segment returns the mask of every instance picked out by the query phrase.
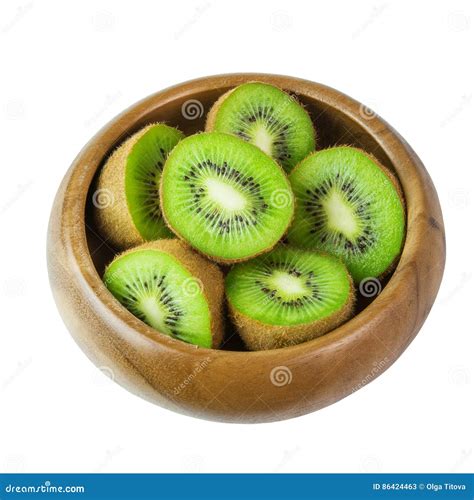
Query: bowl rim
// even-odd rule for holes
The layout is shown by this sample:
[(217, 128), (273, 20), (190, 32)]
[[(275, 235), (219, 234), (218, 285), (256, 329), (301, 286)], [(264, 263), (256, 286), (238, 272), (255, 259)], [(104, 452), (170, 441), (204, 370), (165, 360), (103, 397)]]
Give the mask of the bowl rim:
[[(143, 336), (167, 350), (177, 351), (184, 356), (199, 353), (214, 358), (251, 356), (255, 358), (287, 355), (291, 358), (309, 352), (322, 352), (353, 336), (364, 335), (370, 323), (375, 323), (385, 304), (390, 303), (394, 308), (406, 298), (401, 294), (397, 279), (401, 269), (423, 253), (423, 245), (418, 242), (408, 254), (407, 247), (418, 237), (413, 232), (410, 222), (423, 209), (426, 202), (418, 169), (425, 169), (410, 147), (394, 129), (376, 114), (371, 115), (369, 120), (364, 114), (365, 106), (341, 92), (322, 84), (289, 76), (260, 73), (233, 73), (203, 77), (184, 82), (157, 92), (135, 103), (104, 126), (85, 146), (75, 159), (63, 181), (65, 194), (61, 222), (67, 254), (73, 258), (78, 285), (87, 296), (94, 295), (97, 300), (93, 306), (98, 308), (113, 321), (118, 321), (134, 335)], [(160, 103), (172, 102), (178, 99), (190, 99), (201, 91), (216, 90), (255, 80), (280, 84), (285, 90), (304, 96), (306, 92), (326, 108), (335, 107), (350, 120), (356, 122), (375, 142), (388, 157), (401, 184), (405, 199), (406, 215), (406, 234), (403, 248), (393, 273), (381, 292), (368, 306), (339, 327), (318, 338), (299, 344), (282, 348), (258, 351), (235, 351), (198, 347), (172, 338), (155, 330), (138, 319), (117, 301), (106, 287), (93, 262), (86, 236), (86, 205), (91, 187), (98, 169), (103, 163), (104, 157), (121, 141), (130, 134), (132, 128)], [(418, 173), (416, 180), (397, 170), (397, 161), (401, 151), (406, 155), (402, 160)], [(287, 87), (290, 81), (293, 88)], [(410, 186), (406, 189), (409, 178)], [(417, 205), (412, 204), (416, 198)]]

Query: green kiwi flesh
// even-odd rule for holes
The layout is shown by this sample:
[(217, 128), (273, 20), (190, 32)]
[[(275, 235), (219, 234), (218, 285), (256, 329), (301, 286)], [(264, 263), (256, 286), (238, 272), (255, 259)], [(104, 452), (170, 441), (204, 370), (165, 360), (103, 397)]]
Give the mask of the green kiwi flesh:
[(280, 245), (271, 252), (244, 263), (235, 265), (228, 274), (225, 281), (226, 294), (232, 315), (244, 341), (250, 349), (266, 349), (291, 345), (317, 337), (338, 326), (352, 314), (354, 299), (352, 280), (344, 264), (336, 257)]
[(266, 153), (271, 156), (288, 171), (311, 152), (315, 149), (315, 131), (311, 120), (305, 109), (292, 97), (275, 86), (258, 82), (251, 82), (239, 86), (226, 94), (214, 105), (209, 114), (205, 130), (211, 130), (233, 134), (259, 147)]
[(293, 217), (294, 207), (293, 194), (285, 173), (277, 163), (258, 148), (231, 135), (213, 132), (198, 134), (184, 139), (171, 152), (164, 166), (161, 184), (161, 207), (164, 218), (174, 233), (202, 253), (219, 262), (227, 263), (245, 260), (271, 249), (285, 233)]
[(149, 241), (164, 237), (171, 237), (172, 233), (167, 228), (162, 218), (159, 203), (159, 185), (163, 167), (169, 153), (184, 136), (179, 130), (163, 124), (158, 124), (147, 131), (134, 145), (127, 159), (125, 178), (125, 188), (127, 200), (133, 222), (145, 241)]
[[(123, 142), (109, 157), (101, 171), (94, 196), (99, 196), (98, 200), (93, 200), (95, 206), (94, 217), (98, 228), (108, 243), (119, 249), (125, 249), (160, 238), (171, 238), (172, 234), (164, 223), (159, 206), (159, 184), (163, 165), (170, 151), (184, 136), (180, 131), (161, 123), (145, 126)], [(100, 202), (102, 194), (104, 203)]]
[(115, 258), (104, 273), (104, 283), (117, 300), (138, 318), (163, 334), (198, 346), (210, 348), (219, 344), (222, 337), (222, 324), (221, 311), (223, 296), (223, 276), (216, 266), (193, 252), (181, 242), (177, 240), (159, 240), (127, 251)]
[(322, 251), (338, 256), (345, 262), (355, 281), (359, 282), (366, 278), (376, 278), (387, 272), (401, 252), (405, 233), (405, 219), (404, 206), (397, 181), (392, 174), (364, 151), (348, 146), (342, 146), (319, 151), (306, 158), (292, 171), (289, 177), (297, 202), (295, 218), (288, 234), (289, 242), (300, 247)]

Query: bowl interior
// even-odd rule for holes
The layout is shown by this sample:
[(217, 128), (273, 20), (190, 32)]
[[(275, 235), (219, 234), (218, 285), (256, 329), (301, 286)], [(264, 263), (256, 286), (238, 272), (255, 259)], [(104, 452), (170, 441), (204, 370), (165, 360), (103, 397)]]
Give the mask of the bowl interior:
[[(302, 102), (313, 119), (318, 135), (317, 149), (338, 145), (350, 145), (361, 148), (372, 154), (384, 165), (396, 174), (395, 168), (384, 151), (372, 135), (357, 122), (341, 110), (310, 96), (294, 93), (289, 87), (285, 90)], [(148, 112), (138, 118), (120, 135), (108, 154), (126, 138), (147, 124), (153, 122), (165, 122), (170, 125), (175, 126), (188, 135), (204, 130), (206, 114), (214, 102), (231, 87), (227, 86), (216, 88), (196, 91), (188, 95), (165, 100), (155, 99), (154, 104)], [(100, 165), (96, 177), (90, 187), (87, 199), (85, 216), (86, 222), (86, 232), (88, 248), (98, 274), (102, 276), (105, 267), (114, 257), (116, 250), (100, 234), (95, 226), (92, 215), (93, 206), (92, 199), (95, 188), (95, 181), (100, 170)], [(226, 325), (226, 333), (222, 348), (226, 350), (245, 351), (246, 349), (230, 322)], [(357, 313), (363, 310), (373, 299), (364, 297), (358, 293), (357, 306)], [(386, 275), (383, 285), (389, 280), (391, 275)], [(186, 106), (195, 106), (184, 113)], [(102, 166), (108, 155), (101, 160)], [(190, 113), (193, 108), (196, 112)]]

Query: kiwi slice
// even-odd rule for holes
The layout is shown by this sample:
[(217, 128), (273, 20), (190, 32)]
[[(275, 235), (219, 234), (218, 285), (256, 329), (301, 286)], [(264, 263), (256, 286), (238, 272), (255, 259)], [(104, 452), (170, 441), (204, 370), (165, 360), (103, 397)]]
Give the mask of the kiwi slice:
[(395, 262), (401, 251), (405, 233), (405, 216), (401, 190), (395, 177), (372, 157), (363, 151), (349, 146), (342, 146), (319, 151), (311, 155), (299, 164), (289, 176), (297, 202), (297, 208), (294, 221), (288, 235), (289, 242), (302, 247), (324, 251), (340, 257), (345, 262), (355, 281), (359, 282), (368, 277), (376, 278), (387, 272)]
[(344, 264), (336, 257), (280, 245), (273, 251), (250, 261), (234, 266), (227, 276), (225, 282), (226, 294), (232, 316), (245, 343), (251, 350), (269, 349), (289, 346), (315, 338), (333, 329), (349, 318), (353, 312), (354, 296), (352, 280)]
[(164, 166), (161, 183), (161, 207), (164, 218), (174, 233), (202, 253), (221, 263), (235, 262), (247, 259), (269, 250), (280, 240), (290, 224), (294, 209), (294, 200), (290, 185), (284, 172), (278, 164), (258, 148), (231, 135), (214, 132), (190, 136), (179, 143), (170, 154)]
[(106, 269), (104, 276), (104, 282), (113, 295), (134, 315), (161, 333), (192, 344), (209, 348), (218, 347), (222, 339), (223, 322), (222, 317), (222, 309), (224, 293), (223, 276), (217, 266), (194, 252), (181, 241), (174, 239), (164, 239), (142, 245), (127, 251), (116, 257)]
[(206, 130), (233, 134), (257, 146), (273, 158), (288, 171), (311, 152), (315, 149), (315, 131), (311, 120), (305, 109), (292, 97), (275, 86), (258, 82), (251, 82), (239, 86), (223, 95), (212, 107), (207, 118)]
[(159, 205), (159, 183), (163, 166), (169, 152), (184, 136), (180, 131), (164, 124), (159, 123), (146, 126), (128, 139), (113, 153), (106, 163), (99, 177), (96, 194), (103, 196), (104, 203), (94, 201), (96, 222), (101, 233), (115, 246), (120, 249), (128, 248), (144, 242), (173, 236), (163, 221)]

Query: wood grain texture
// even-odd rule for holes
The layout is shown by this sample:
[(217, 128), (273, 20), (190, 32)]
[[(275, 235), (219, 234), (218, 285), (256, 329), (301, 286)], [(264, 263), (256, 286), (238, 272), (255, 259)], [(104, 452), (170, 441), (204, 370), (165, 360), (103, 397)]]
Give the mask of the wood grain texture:
[[(434, 302), (443, 274), (445, 258), (445, 241), (443, 221), (436, 191), (428, 174), (418, 157), (398, 133), (378, 116), (368, 115), (359, 103), (339, 92), (320, 84), (283, 76), (252, 74), (237, 74), (210, 77), (188, 82), (157, 93), (134, 105), (102, 129), (84, 148), (70, 167), (58, 191), (51, 214), (48, 238), (48, 261), (50, 280), (56, 302), (67, 327), (80, 347), (97, 366), (107, 368), (117, 382), (139, 396), (169, 409), (196, 417), (227, 422), (267, 422), (295, 417), (327, 406), (354, 392), (381, 374), (401, 355), (420, 329)], [(196, 348), (158, 333), (134, 317), (115, 300), (101, 281), (100, 274), (115, 250), (97, 234), (90, 215), (97, 172), (106, 158), (120, 142), (146, 124), (163, 120), (188, 134), (204, 129), (205, 116), (215, 100), (235, 85), (253, 80), (274, 84), (296, 95), (312, 116), (318, 129), (318, 148), (339, 144), (348, 144), (365, 149), (396, 174), (403, 189), (407, 211), (407, 234), (404, 249), (398, 264), (382, 292), (352, 319), (328, 334), (303, 344), (281, 349), (256, 352), (242, 352)], [(197, 115), (185, 112), (190, 100), (197, 101)]]

